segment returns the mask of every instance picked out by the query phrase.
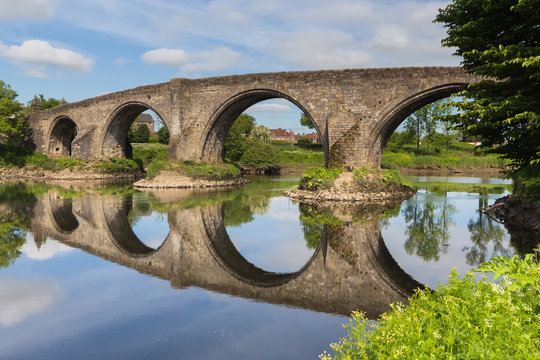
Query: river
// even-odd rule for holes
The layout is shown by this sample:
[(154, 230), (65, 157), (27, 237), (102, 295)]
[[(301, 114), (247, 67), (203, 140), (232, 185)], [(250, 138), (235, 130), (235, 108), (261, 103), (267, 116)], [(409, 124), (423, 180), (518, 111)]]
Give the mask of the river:
[(494, 256), (521, 253), (528, 251), (499, 224), (479, 210), (511, 190), (511, 183), (502, 179), (467, 177), (406, 177), (406, 182), (419, 190), (415, 196), (394, 208), (364, 207), (321, 208), (295, 203), (282, 196), (283, 191), (294, 186), (299, 179), (289, 176), (255, 178), (252, 183), (240, 189), (203, 191), (183, 190), (137, 191), (128, 185), (101, 185), (88, 189), (76, 184), (66, 187), (32, 183), (0, 184), (1, 247), (0, 252), (0, 357), (8, 359), (233, 359), (314, 359), (346, 332), (340, 324), (346, 323), (351, 310), (359, 309), (375, 320), (392, 302), (405, 301), (415, 288), (445, 282), (452, 268), (462, 274)]

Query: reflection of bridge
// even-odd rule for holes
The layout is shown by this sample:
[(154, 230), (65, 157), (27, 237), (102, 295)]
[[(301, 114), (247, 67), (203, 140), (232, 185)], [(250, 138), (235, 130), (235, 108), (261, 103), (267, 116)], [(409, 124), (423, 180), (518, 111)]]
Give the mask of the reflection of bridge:
[(378, 165), (385, 145), (391, 134), (409, 114), (428, 103), (448, 96), (460, 89), (462, 85), (478, 79), (465, 73), (459, 68), (423, 67), (419, 68), (367, 69), (270, 73), (241, 75), (199, 79), (173, 79), (167, 83), (145, 86), (93, 98), (40, 111), (36, 99), (30, 119), (34, 140), (39, 150), (53, 156), (71, 156), (85, 160), (130, 156), (130, 146), (127, 140), (127, 130), (137, 115), (148, 109), (155, 111), (165, 122), (170, 132), (169, 160), (220, 161), (225, 137), (235, 119), (250, 106), (260, 101), (275, 98), (284, 98), (295, 104), (311, 118), (323, 142), (328, 162), (338, 165)]
[(163, 244), (156, 251), (141, 243), (134, 234), (127, 220), (127, 214), (131, 206), (131, 198), (104, 197), (87, 195), (74, 199), (61, 199), (52, 191), (38, 199), (31, 228), (36, 239), (46, 236), (105, 259), (163, 279), (170, 280), (173, 287), (181, 288), (195, 286), (222, 293), (278, 304), (337, 314), (349, 315), (352, 310), (359, 309), (365, 311), (370, 318), (375, 318), (388, 309), (388, 303), (404, 301), (419, 284), (407, 276), (395, 263), (385, 247), (377, 222), (329, 228), (326, 232), (326, 237), (305, 267), (296, 273), (286, 274), (268, 273), (245, 260), (234, 247), (225, 230), (221, 205), (212, 205), (195, 209), (169, 210), (168, 217), (170, 231)]

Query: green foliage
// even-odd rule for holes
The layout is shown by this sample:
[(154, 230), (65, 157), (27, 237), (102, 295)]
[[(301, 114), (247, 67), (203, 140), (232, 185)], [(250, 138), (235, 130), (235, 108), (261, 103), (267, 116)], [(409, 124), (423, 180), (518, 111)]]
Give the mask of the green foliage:
[(237, 162), (242, 156), (247, 146), (246, 139), (255, 126), (255, 118), (246, 114), (241, 114), (234, 122), (226, 137), (224, 145), (224, 161), (232, 163)]
[(299, 189), (304, 190), (308, 190), (313, 191), (328, 188), (332, 186), (335, 180), (343, 170), (341, 169), (330, 169), (323, 167), (313, 167), (304, 171), (300, 179), (299, 185)]
[(268, 128), (263, 125), (256, 125), (250, 132), (249, 137), (253, 139), (259, 140), (265, 142), (270, 142), (270, 138), (271, 134)]
[(483, 79), (466, 87), (459, 95), (463, 100), (452, 103), (461, 111), (447, 118), (460, 129), (465, 130), (471, 135), (481, 136), (483, 145), (489, 148), (498, 143), (497, 151), (510, 161), (509, 166), (510, 174), (514, 174), (527, 167), (540, 162), (540, 104), (538, 100), (540, 84), (540, 46), (538, 40), (540, 36), (540, 4), (538, 0), (504, 0), (496, 1), (474, 0), (455, 0), (444, 9), (440, 9), (435, 21), (443, 24), (447, 31), (447, 37), (441, 41), (444, 46), (456, 48), (455, 54), (463, 58), (462, 65), (466, 71), (483, 77)]
[(72, 170), (76, 167), (81, 168), (85, 167), (86, 164), (84, 162), (71, 158), (67, 157), (69, 158), (61, 158), (55, 161), (54, 169), (57, 170), (69, 169)]
[(311, 139), (307, 136), (300, 136), (297, 141), (297, 144), (301, 146), (304, 145), (308, 145), (312, 144), (312, 143)]
[(136, 128), (133, 138), (132, 142), (137, 143), (148, 143), (148, 142), (150, 135), (150, 131), (147, 125), (143, 124), (139, 124)]
[(165, 159), (157, 159), (150, 162), (150, 163), (146, 169), (148, 179), (152, 179), (156, 177), (161, 171), (167, 169), (169, 166), (169, 162)]
[(147, 167), (151, 163), (156, 160), (166, 160), (168, 148), (166, 144), (138, 144), (133, 147), (133, 159), (141, 161), (144, 167)]
[[(62, 104), (62, 100), (59, 100), (51, 97), (47, 99), (45, 98), (43, 94), (39, 94), (38, 97), (39, 102), (40, 106), (40, 109), (43, 110), (51, 108), (58, 106)], [(27, 105), (29, 108), (32, 104), (33, 100), (29, 100), (27, 103)]]
[(159, 129), (158, 134), (158, 142), (161, 144), (169, 144), (170, 136), (170, 134), (168, 128), (165, 126), (163, 126)]
[(263, 141), (255, 139), (248, 139), (246, 142), (246, 147), (244, 152), (237, 164), (243, 168), (252, 169), (257, 171), (266, 170), (278, 170), (282, 165), (282, 161), (280, 152), (275, 146)]
[(178, 164), (180, 170), (187, 176), (191, 178), (197, 179), (220, 180), (229, 179), (233, 179), (237, 178), (241, 176), (241, 171), (235, 166), (231, 164), (214, 164), (198, 163), (190, 161)]
[(304, 113), (301, 114), (300, 123), (301, 125), (307, 127), (314, 130), (315, 126), (309, 117)]
[(13, 211), (9, 212), (4, 212), (0, 213), (0, 268), (9, 266), (19, 257), (21, 253), (20, 249), (25, 242), (26, 234), (24, 230), (27, 225), (27, 219), (23, 216)]
[(500, 158), (496, 155), (480, 156), (457, 155), (446, 156), (412, 156), (407, 153), (390, 153), (384, 153), (381, 162), (381, 167), (387, 169), (403, 168), (418, 169), (439, 169), (444, 168), (448, 169), (465, 168), (469, 169), (486, 168), (502, 168), (506, 165), (508, 161)]
[[(485, 278), (477, 282), (470, 273), (461, 279), (453, 269), (447, 285), (439, 285), (435, 291), (427, 290), (418, 290), (410, 300), (410, 306), (399, 304), (392, 305), (392, 310), (382, 315), (378, 322), (368, 321), (362, 313), (355, 312), (347, 327), (348, 336), (331, 346), (334, 352), (334, 359), (534, 359), (540, 358), (540, 267), (537, 256), (527, 255), (523, 261), (517, 257), (509, 258), (498, 257), (476, 270), (482, 272), (493, 272), (498, 276), (505, 276), (501, 283), (490, 282)], [(319, 357), (326, 360), (333, 358), (325, 353)]]
[(139, 172), (141, 170), (138, 163), (131, 159), (121, 158), (117, 158), (113, 157), (108, 160), (102, 160), (97, 164), (95, 165), (95, 169), (100, 172), (111, 174), (117, 174), (122, 173), (131, 174)]
[(0, 142), (5, 142), (13, 144), (21, 144), (23, 143), (28, 130), (28, 125), (25, 120), (22, 104), (16, 100), (18, 94), (0, 79)]
[(311, 147), (307, 148), (299, 147), (292, 147), (288, 146), (284, 147), (281, 146), (277, 147), (281, 154), (281, 158), (284, 165), (299, 165), (303, 166), (307, 165), (312, 166), (324, 166), (325, 162), (324, 154), (321, 147)]

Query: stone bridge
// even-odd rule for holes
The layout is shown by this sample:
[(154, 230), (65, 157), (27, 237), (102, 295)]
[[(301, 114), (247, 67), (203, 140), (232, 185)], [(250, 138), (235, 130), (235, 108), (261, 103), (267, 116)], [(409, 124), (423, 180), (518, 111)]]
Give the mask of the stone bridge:
[(389, 253), (383, 241), (377, 221), (369, 223), (328, 228), (320, 245), (308, 262), (297, 272), (285, 274), (268, 272), (250, 263), (237, 251), (227, 233), (224, 225), (222, 204), (217, 204), (189, 209), (168, 210), (169, 234), (159, 248), (153, 249), (142, 243), (132, 231), (127, 216), (133, 204), (133, 198), (129, 196), (123, 198), (102, 196), (90, 193), (78, 198), (63, 199), (53, 190), (38, 199), (33, 211), (35, 215), (29, 229), (34, 235), (34, 239), (52, 238), (112, 262), (170, 281), (173, 287), (180, 288), (194, 286), (218, 292), (266, 302), (330, 313), (349, 315), (352, 310), (361, 309), (371, 318), (375, 318), (388, 309), (391, 302), (405, 302), (419, 284), (402, 271)]
[(131, 149), (127, 139), (128, 128), (140, 113), (149, 109), (157, 113), (164, 121), (170, 132), (169, 160), (177, 161), (188, 160), (214, 162), (221, 162), (224, 139), (235, 119), (249, 107), (261, 101), (276, 98), (286, 98), (307, 114), (315, 126), (323, 142), (327, 164), (338, 166), (379, 166), (384, 146), (395, 129), (409, 114), (429, 103), (451, 95), (467, 84), (479, 80), (475, 76), (466, 74), (458, 67), (420, 67), (416, 68), (391, 68), (265, 73), (194, 79), (177, 78), (165, 83), (134, 88), (40, 111), (37, 102), (31, 107), (30, 124), (37, 149), (53, 157), (72, 156), (82, 161), (131, 156)]

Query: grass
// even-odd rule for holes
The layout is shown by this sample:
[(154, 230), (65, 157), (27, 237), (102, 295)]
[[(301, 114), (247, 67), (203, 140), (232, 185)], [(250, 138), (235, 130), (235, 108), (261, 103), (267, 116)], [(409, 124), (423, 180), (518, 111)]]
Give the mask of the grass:
[(313, 167), (304, 171), (300, 179), (299, 184), (299, 190), (308, 190), (313, 191), (328, 188), (332, 186), (334, 182), (343, 170), (339, 169), (330, 169), (323, 167)]
[(486, 276), (477, 282), (470, 272), (462, 279), (453, 270), (446, 285), (440, 285), (434, 290), (418, 290), (412, 297), (408, 306), (396, 304), (376, 322), (370, 321), (360, 312), (353, 312), (352, 318), (346, 327), (348, 336), (331, 345), (334, 355), (325, 353), (319, 356), (322, 360), (338, 359), (540, 359), (540, 266), (537, 255), (527, 254), (524, 259), (497, 257), (479, 267), (476, 272), (493, 273), (495, 280), (500, 277), (500, 281), (490, 281)]
[(382, 154), (381, 167), (387, 169), (405, 168), (414, 169), (450, 169), (463, 168), (467, 169), (490, 168), (504, 168), (508, 162), (504, 159), (500, 159), (495, 155), (476, 156), (472, 155), (459, 156), (455, 155), (446, 157), (442, 156), (423, 155), (417, 156), (402, 152), (391, 152)]

